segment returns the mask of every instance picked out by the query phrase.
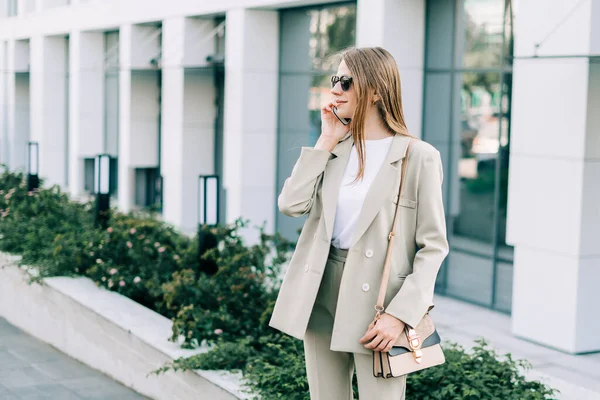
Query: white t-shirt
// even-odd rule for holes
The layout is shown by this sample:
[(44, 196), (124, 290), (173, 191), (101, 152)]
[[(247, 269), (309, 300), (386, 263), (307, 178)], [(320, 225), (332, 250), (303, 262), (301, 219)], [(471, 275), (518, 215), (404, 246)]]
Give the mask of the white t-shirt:
[(358, 153), (354, 145), (353, 145), (340, 187), (338, 199), (332, 238), (332, 245), (337, 248), (346, 249), (350, 247), (355, 227), (365, 199), (370, 186), (381, 167), (394, 137), (392, 136), (383, 139), (371, 140), (365, 140), (365, 161), (364, 178), (352, 184), (357, 175), (359, 167)]

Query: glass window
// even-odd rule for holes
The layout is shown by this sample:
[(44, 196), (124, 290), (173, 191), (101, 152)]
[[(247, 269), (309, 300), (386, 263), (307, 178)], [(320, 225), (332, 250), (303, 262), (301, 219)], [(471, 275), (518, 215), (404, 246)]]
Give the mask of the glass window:
[(448, 69), (452, 67), (452, 57), (453, 35), (455, 12), (455, 0), (429, 0), (426, 9), (427, 14), (426, 35), (427, 40), (426, 47), (426, 60), (428, 68), (435, 68)]
[(456, 67), (475, 68), (496, 67), (502, 65), (502, 56), (504, 32), (504, 6), (505, 0), (464, 0), (462, 6), (458, 8), (458, 14), (456, 30)]
[[(443, 191), (445, 199), (448, 233), (451, 251), (439, 275), (436, 290), (473, 302), (509, 312), (511, 305), (513, 248), (506, 244), (506, 218), (510, 132), (510, 110), (512, 81), (511, 58), (513, 51), (513, 25), (515, 17), (512, 0), (427, 0), (427, 38), (424, 104), (424, 138), (441, 152), (445, 175)], [(453, 66), (447, 59), (455, 59)]]
[(458, 92), (460, 100), (459, 111), (455, 114), (459, 119), (459, 128), (456, 133), (460, 142), (460, 152), (457, 160), (458, 190), (458, 214), (453, 216), (453, 227), (452, 234), (462, 236), (470, 239), (469, 243), (480, 242), (487, 244), (493, 244), (493, 235), (496, 179), (495, 172), (495, 163), (497, 159), (499, 146), (498, 135), (500, 121), (498, 111), (499, 73), (463, 73), (459, 75), (461, 79), (461, 85)]
[(8, 6), (7, 12), (7, 16), (10, 17), (17, 16), (18, 14), (18, 0), (8, 0), (7, 3), (7, 8)]
[[(281, 191), (284, 181), (290, 174), (303, 146), (314, 146), (321, 132), (320, 109), (330, 95), (330, 77), (337, 69), (337, 60), (332, 56), (355, 43), (356, 8), (354, 4), (327, 7), (290, 9), (281, 11), (280, 18), (281, 33), (279, 104), (278, 154), (277, 167), (277, 195)], [(298, 230), (303, 224), (302, 219), (290, 218), (277, 213), (277, 230), (290, 239), (296, 239)]]

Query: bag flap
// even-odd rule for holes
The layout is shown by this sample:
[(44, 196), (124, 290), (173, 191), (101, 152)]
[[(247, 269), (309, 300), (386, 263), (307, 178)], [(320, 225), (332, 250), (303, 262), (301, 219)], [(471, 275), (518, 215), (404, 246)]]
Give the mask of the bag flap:
[[(429, 315), (430, 314), (426, 314), (415, 328), (416, 331), (422, 343), (428, 338), (435, 332), (435, 327), (433, 321)], [(394, 347), (397, 346), (407, 348), (405, 349), (410, 350), (410, 348), (407, 334), (409, 333), (406, 329), (400, 336), (394, 345)]]
[[(424, 340), (420, 348), (425, 348), (433, 346), (441, 343), (441, 339), (436, 330), (431, 335)], [(402, 346), (393, 346), (389, 353), (391, 357), (403, 354), (410, 352), (409, 348)]]

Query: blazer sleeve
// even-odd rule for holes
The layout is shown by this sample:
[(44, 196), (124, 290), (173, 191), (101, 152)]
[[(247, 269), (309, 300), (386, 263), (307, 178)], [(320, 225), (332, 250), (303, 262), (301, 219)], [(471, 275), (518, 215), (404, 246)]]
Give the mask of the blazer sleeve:
[(439, 153), (436, 149), (435, 153), (425, 156), (420, 170), (417, 192), (418, 199), (416, 237), (416, 243), (419, 249), (415, 255), (413, 266), (413, 272), (407, 276), (401, 288), (388, 305), (385, 312), (399, 319), (411, 327), (415, 327), (426, 313), (433, 308), (433, 297), (436, 278), (442, 263), (449, 251), (446, 233), (446, 227), (441, 184), (443, 179), (442, 163)]
[(318, 181), (325, 169), (327, 163), (330, 157), (331, 153), (325, 150), (311, 148), (309, 147), (302, 147), (300, 156), (293, 169), (290, 177), (286, 179), (281, 192), (278, 198), (278, 208), (284, 214), (293, 217), (298, 217), (308, 213), (311, 209), (315, 198)]

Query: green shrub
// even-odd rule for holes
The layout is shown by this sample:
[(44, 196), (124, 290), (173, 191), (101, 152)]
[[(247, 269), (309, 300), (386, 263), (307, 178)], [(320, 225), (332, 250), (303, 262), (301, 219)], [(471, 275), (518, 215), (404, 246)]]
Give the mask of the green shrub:
[[(215, 261), (219, 272), (210, 276), (199, 269), (196, 240), (180, 234), (173, 228), (149, 216), (111, 212), (109, 229), (99, 229), (94, 225), (93, 204), (72, 202), (56, 187), (27, 192), (23, 175), (4, 171), (0, 175), (0, 250), (23, 255), (23, 263), (37, 265), (40, 277), (86, 275), (99, 285), (127, 296), (173, 319), (173, 341), (184, 337), (183, 347), (194, 347), (203, 341), (213, 346), (211, 351), (186, 359), (180, 359), (156, 371), (196, 369), (226, 369), (243, 371), (249, 392), (258, 394), (265, 399), (309, 400), (302, 342), (284, 335), (268, 327), (279, 284), (279, 270), (293, 244), (278, 235), (269, 236), (261, 229), (259, 243), (247, 246), (238, 232), (248, 224), (240, 220), (230, 226), (222, 226), (210, 230), (219, 245), (203, 254), (203, 259)], [(407, 398), (424, 400), (481, 399), (524, 400), (551, 399), (555, 392), (539, 382), (525, 381), (520, 369), (529, 367), (526, 362), (513, 360), (510, 356), (500, 357), (481, 340), (470, 353), (453, 344), (445, 345), (447, 362), (441, 366), (410, 375), (408, 381)]]
[(27, 192), (23, 174), (10, 172), (5, 169), (0, 177), (0, 250), (23, 255), (22, 264), (35, 265), (39, 274), (31, 278), (33, 282), (40, 282), (44, 277), (82, 275), (90, 277), (98, 285), (127, 296), (140, 303), (169, 317), (169, 311), (164, 305), (163, 283), (171, 281), (173, 273), (195, 262), (195, 249), (193, 240), (176, 232), (173, 228), (148, 216), (132, 214), (125, 215), (114, 210), (110, 211), (110, 227), (101, 230), (94, 225), (94, 202), (80, 203), (72, 201), (56, 186)]
[(176, 314), (174, 319), (173, 340), (182, 335), (185, 339), (184, 347), (196, 347), (203, 339), (212, 342), (219, 340), (232, 341), (247, 337), (257, 338), (266, 333), (265, 310), (269, 310), (275, 298), (278, 285), (269, 287), (269, 282), (276, 282), (280, 267), (291, 244), (278, 235), (269, 236), (261, 229), (259, 243), (247, 247), (238, 231), (247, 224), (239, 220), (235, 224), (211, 229), (211, 233), (216, 236), (218, 246), (206, 252), (204, 258), (215, 262), (220, 267), (216, 275), (208, 275), (193, 269), (182, 270), (174, 273), (172, 281), (163, 284), (164, 296), (167, 308)]
[[(508, 354), (501, 357), (482, 339), (477, 341), (472, 350), (468, 351), (453, 343), (444, 343), (446, 359), (445, 364), (409, 375), (407, 382), (407, 398), (423, 400), (476, 400), (483, 399), (512, 400), (541, 400), (554, 399), (557, 392), (546, 385), (535, 381), (527, 381), (522, 374), (523, 370), (529, 368), (529, 364), (521, 360), (516, 361)], [(301, 341), (279, 334), (275, 334), (268, 337), (261, 338), (259, 346), (249, 340), (227, 343), (219, 343), (209, 352), (185, 359), (180, 359), (158, 371), (161, 372), (170, 369), (227, 369), (243, 371), (247, 392), (257, 393), (265, 400), (277, 399), (310, 400), (305, 370), (303, 346)], [(354, 381), (354, 394), (358, 400), (358, 395)]]
[(409, 375), (407, 383), (407, 398), (427, 400), (470, 400), (487, 399), (510, 400), (538, 400), (553, 399), (556, 391), (537, 381), (527, 381), (522, 374), (523, 370), (531, 368), (528, 362), (521, 360), (514, 360), (509, 353), (502, 357), (482, 339), (478, 339), (470, 352), (466, 352), (462, 347), (455, 344), (445, 344), (444, 349), (447, 362), (441, 366), (424, 370), (418, 373)]

